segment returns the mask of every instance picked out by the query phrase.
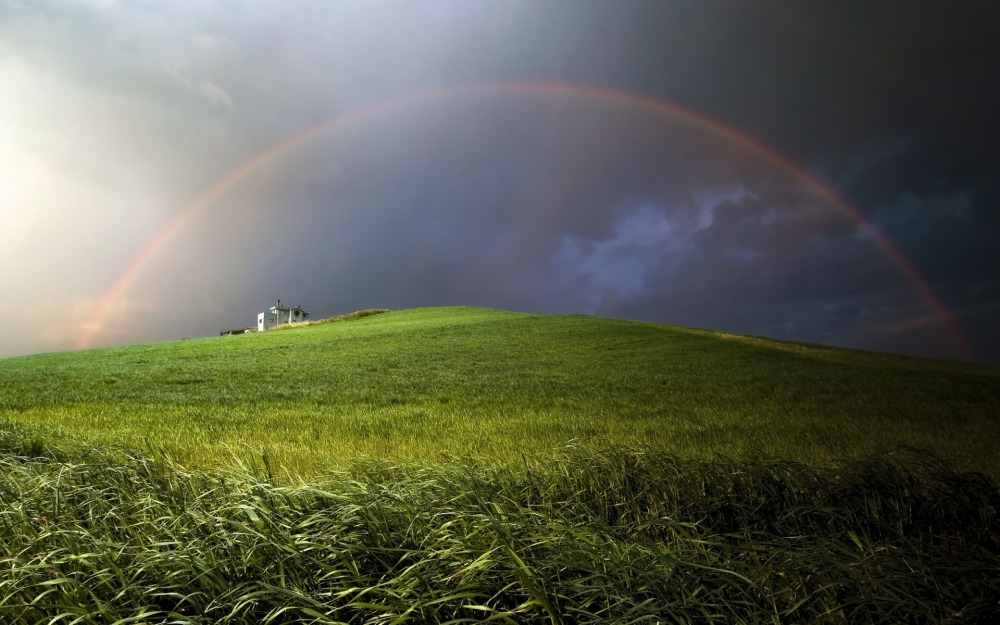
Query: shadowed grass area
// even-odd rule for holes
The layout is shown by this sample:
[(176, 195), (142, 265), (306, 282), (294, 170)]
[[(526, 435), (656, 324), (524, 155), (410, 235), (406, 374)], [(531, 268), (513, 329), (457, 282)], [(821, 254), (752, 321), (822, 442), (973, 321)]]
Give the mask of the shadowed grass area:
[(541, 316), (482, 309), (448, 308), (390, 312), (353, 320), (254, 334), (34, 356), (0, 360), (0, 417), (31, 429), (37, 439), (64, 447), (118, 444), (140, 447), (149, 442), (189, 466), (213, 467), (265, 449), (274, 464), (306, 476), (365, 458), (430, 461), (456, 455), (520, 463), (522, 455), (543, 455), (570, 442), (588, 449), (636, 445), (686, 458), (774, 456), (817, 464), (883, 453), (904, 445), (932, 450), (962, 467), (1000, 476), (1000, 367), (844, 350), (653, 324), (578, 316)]
[(26, 442), (7, 433), (0, 459), (0, 616), (4, 623), (72, 622), (91, 623), (441, 623), (498, 621), (512, 623), (988, 623), (1000, 618), (1000, 489), (983, 474), (959, 474), (930, 454), (911, 452), (821, 469), (786, 461), (683, 461), (656, 451), (563, 449), (531, 469), (478, 460), (452, 460), (431, 465), (360, 462), (302, 484), (273, 478), (267, 464), (221, 473), (190, 472), (168, 461), (96, 451), (84, 457), (24, 456)]

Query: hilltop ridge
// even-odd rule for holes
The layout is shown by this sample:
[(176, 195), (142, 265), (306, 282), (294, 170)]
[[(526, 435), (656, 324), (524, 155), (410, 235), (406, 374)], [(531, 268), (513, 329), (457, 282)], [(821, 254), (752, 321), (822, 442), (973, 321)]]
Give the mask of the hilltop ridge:
[(155, 444), (184, 461), (210, 466), (232, 457), (233, 449), (265, 449), (279, 463), (307, 471), (360, 456), (409, 459), (452, 454), (514, 459), (525, 453), (544, 453), (568, 443), (648, 447), (688, 456), (768, 454), (813, 462), (863, 456), (905, 445), (932, 449), (968, 468), (996, 473), (1000, 424), (993, 413), (1000, 402), (1000, 367), (863, 352), (648, 323), (572, 315), (540, 315), (456, 306), (395, 311), (340, 323), (318, 324), (281, 331), (0, 359), (0, 417), (33, 431), (42, 439), (58, 445)]

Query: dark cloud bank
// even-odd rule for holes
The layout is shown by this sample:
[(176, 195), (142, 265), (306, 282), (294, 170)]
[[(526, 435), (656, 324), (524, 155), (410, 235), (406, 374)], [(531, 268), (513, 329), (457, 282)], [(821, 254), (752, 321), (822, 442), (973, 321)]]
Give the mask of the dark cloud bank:
[[(40, 298), (30, 284), (63, 280), (86, 314), (138, 250), (200, 191), (254, 153), (325, 118), (403, 93), (457, 84), (532, 81), (586, 84), (664, 98), (743, 130), (782, 152), (837, 190), (907, 256), (948, 307), (980, 360), (1000, 363), (1000, 280), (996, 253), (1000, 248), (1000, 85), (1000, 51), (989, 26), (1000, 21), (992, 3), (747, 3), (579, 3), (273, 4), (222, 3), (194, 8), (117, 5), (2, 5), (0, 63), (48, 76), (81, 101), (101, 98), (93, 118), (115, 113), (102, 140), (115, 163), (132, 163), (157, 199), (147, 210), (121, 209), (125, 234), (85, 248), (10, 292)], [(563, 94), (490, 92), (432, 100), (364, 117), (312, 139), (251, 175), (200, 215), (154, 259), (124, 297), (135, 309), (110, 316), (96, 344), (179, 338), (247, 324), (275, 297), (301, 304), (321, 317), (361, 308), (466, 305), (640, 319), (867, 349), (946, 357), (960, 355), (934, 311), (878, 245), (807, 183), (762, 156), (693, 123), (633, 107)], [(67, 347), (73, 326), (63, 336), (0, 342), (6, 354)], [(108, 198), (125, 184), (94, 173)], [(44, 300), (57, 309), (61, 290)]]

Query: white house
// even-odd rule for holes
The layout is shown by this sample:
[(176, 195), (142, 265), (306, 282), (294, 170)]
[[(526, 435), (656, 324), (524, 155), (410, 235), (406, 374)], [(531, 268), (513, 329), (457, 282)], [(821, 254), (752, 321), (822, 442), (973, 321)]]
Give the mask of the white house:
[(293, 323), (297, 323), (309, 320), (309, 313), (303, 310), (300, 306), (290, 307), (286, 307), (282, 306), (281, 301), (277, 299), (277, 304), (271, 307), (268, 312), (259, 313), (258, 318), (257, 330), (262, 331), (278, 325)]

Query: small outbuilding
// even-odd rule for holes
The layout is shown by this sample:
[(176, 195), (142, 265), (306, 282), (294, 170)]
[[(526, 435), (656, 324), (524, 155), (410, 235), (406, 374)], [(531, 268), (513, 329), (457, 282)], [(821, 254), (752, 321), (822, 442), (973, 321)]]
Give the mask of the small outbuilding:
[(282, 306), (280, 298), (274, 307), (273, 305), (268, 312), (259, 313), (258, 318), (257, 331), (263, 331), (279, 325), (294, 323), (300, 323), (309, 320), (309, 313), (301, 308), (301, 306), (289, 307)]
[(247, 328), (242, 328), (226, 330), (220, 332), (220, 336), (229, 336), (238, 335), (242, 334), (255, 332), (257, 328), (251, 327), (245, 327)]

